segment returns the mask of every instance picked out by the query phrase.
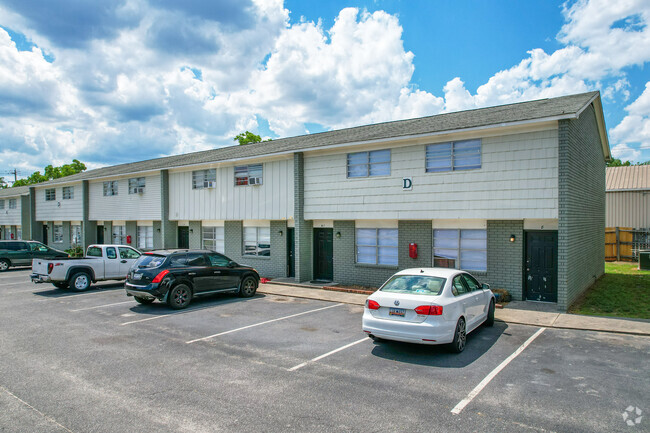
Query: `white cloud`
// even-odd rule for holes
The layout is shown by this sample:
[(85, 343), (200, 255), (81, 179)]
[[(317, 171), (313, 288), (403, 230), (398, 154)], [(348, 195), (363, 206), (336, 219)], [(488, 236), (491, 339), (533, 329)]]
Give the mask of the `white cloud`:
[(634, 162), (638, 161), (641, 155), (641, 151), (631, 148), (626, 144), (622, 143), (612, 147), (611, 152), (613, 157), (622, 161), (630, 161)]
[[(625, 108), (628, 114), (624, 118), (610, 133), (612, 140), (622, 143), (614, 147), (613, 151), (620, 146), (621, 152), (630, 148), (627, 144), (637, 143), (639, 149), (650, 149), (650, 81), (646, 83), (644, 92), (634, 101)], [(641, 156), (641, 152), (637, 152), (631, 160), (636, 162)]]

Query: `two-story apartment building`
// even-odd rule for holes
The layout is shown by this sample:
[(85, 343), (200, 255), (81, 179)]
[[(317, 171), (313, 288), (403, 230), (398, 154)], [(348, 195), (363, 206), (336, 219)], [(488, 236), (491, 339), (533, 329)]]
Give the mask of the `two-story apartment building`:
[[(514, 298), (554, 302), (563, 310), (604, 272), (605, 163), (610, 157), (599, 92), (576, 95), (358, 127), (241, 146), (235, 146), (102, 168), (33, 187), (37, 226), (46, 221), (48, 237), (58, 224), (66, 239), (66, 227), (81, 225), (83, 243), (131, 240), (132, 245), (145, 248), (204, 247), (220, 251), (237, 261), (254, 265), (264, 277), (295, 277), (296, 281), (321, 280), (377, 286), (400, 268), (439, 266), (467, 269), (496, 288), (509, 289)], [(46, 190), (55, 189), (55, 198), (65, 186), (81, 189), (81, 211), (64, 215), (48, 210), (41, 213), (39, 207), (47, 204)], [(32, 238), (46, 233), (31, 230)]]

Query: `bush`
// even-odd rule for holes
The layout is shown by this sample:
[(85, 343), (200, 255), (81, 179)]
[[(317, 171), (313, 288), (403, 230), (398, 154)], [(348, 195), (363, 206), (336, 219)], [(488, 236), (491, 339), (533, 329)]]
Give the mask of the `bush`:
[(498, 289), (491, 289), (492, 291), (495, 295), (497, 302), (510, 302), (511, 300), (511, 296), (507, 289), (500, 289), (496, 288)]
[(69, 249), (65, 250), (66, 253), (68, 253), (70, 257), (74, 257), (78, 258), (79, 257), (83, 257), (84, 253), (83, 248), (80, 246), (74, 246)]

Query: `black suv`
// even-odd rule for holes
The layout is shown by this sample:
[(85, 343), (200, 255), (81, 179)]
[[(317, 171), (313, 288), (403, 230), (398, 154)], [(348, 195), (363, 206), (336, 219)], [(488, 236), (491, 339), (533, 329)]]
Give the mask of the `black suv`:
[(242, 297), (252, 297), (256, 292), (260, 278), (256, 270), (250, 267), (238, 264), (221, 254), (208, 250), (164, 250), (144, 253), (133, 265), (128, 273), (125, 285), (126, 294), (142, 304), (150, 304), (156, 299), (167, 302), (169, 306), (175, 309), (181, 309), (188, 306), (193, 297), (217, 293), (231, 292), (237, 293)]

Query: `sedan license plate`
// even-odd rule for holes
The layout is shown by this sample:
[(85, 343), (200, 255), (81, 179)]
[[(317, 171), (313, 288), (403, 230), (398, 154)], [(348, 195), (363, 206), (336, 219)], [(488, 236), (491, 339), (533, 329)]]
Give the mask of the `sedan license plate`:
[(136, 280), (141, 280), (142, 278), (142, 274), (134, 273), (133, 275), (133, 279)]
[(399, 308), (390, 308), (389, 311), (389, 316), (393, 316), (404, 317), (405, 315), (405, 309)]

